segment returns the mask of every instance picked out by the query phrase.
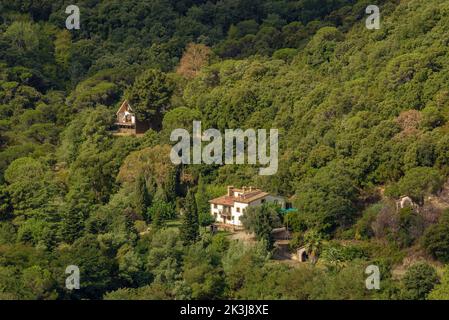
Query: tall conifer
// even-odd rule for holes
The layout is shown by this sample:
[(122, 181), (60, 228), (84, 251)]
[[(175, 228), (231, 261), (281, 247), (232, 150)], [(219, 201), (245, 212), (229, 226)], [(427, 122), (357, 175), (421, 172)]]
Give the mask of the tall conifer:
[(199, 235), (199, 230), (198, 215), (196, 203), (195, 198), (193, 192), (189, 189), (188, 193), (185, 200), (184, 212), (183, 217), (183, 221), (181, 229), (181, 236), (183, 241), (186, 246), (193, 243), (198, 239)]

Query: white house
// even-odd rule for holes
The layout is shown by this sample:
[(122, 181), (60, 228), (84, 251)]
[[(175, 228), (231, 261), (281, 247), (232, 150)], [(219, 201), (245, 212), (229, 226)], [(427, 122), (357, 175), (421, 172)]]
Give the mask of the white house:
[(256, 189), (252, 187), (244, 187), (241, 189), (234, 188), (233, 186), (228, 186), (228, 190), (227, 194), (218, 198), (210, 200), (211, 208), (211, 213), (215, 218), (215, 222), (231, 225), (238, 226), (242, 225), (240, 218), (246, 211), (248, 207), (260, 205), (266, 202), (271, 202), (279, 204), (283, 208), (285, 208), (285, 200), (281, 197), (270, 195), (270, 194), (259, 189)]

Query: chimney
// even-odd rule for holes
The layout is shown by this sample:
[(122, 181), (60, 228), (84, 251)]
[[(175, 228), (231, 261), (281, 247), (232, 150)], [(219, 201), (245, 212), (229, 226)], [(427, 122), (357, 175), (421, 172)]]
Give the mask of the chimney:
[(232, 196), (233, 194), (233, 186), (228, 186), (227, 189), (228, 190), (227, 194), (228, 196)]

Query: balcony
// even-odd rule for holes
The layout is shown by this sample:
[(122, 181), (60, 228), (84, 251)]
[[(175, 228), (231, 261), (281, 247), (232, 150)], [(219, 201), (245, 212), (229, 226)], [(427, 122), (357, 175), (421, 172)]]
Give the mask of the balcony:
[(227, 217), (226, 218), (230, 219), (232, 215), (231, 214), (231, 209), (232, 208), (228, 207), (226, 208), (225, 208), (221, 210), (219, 210), (219, 214), (223, 217)]
[(116, 122), (115, 125), (119, 128), (135, 128), (135, 123), (129, 122)]
[(134, 115), (125, 113), (119, 113), (117, 116), (117, 118), (115, 124), (120, 127), (134, 127), (135, 125)]

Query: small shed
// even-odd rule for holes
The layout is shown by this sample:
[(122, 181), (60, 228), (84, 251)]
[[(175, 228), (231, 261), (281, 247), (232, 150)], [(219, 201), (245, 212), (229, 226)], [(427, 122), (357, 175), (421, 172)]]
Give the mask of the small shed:
[(309, 255), (308, 257), (307, 251), (305, 247), (300, 247), (297, 251), (297, 258), (299, 262), (307, 262), (309, 259)]
[(419, 205), (412, 200), (409, 196), (401, 196), (396, 202), (396, 210), (398, 211), (406, 207), (409, 207), (416, 210), (417, 211), (419, 211)]

